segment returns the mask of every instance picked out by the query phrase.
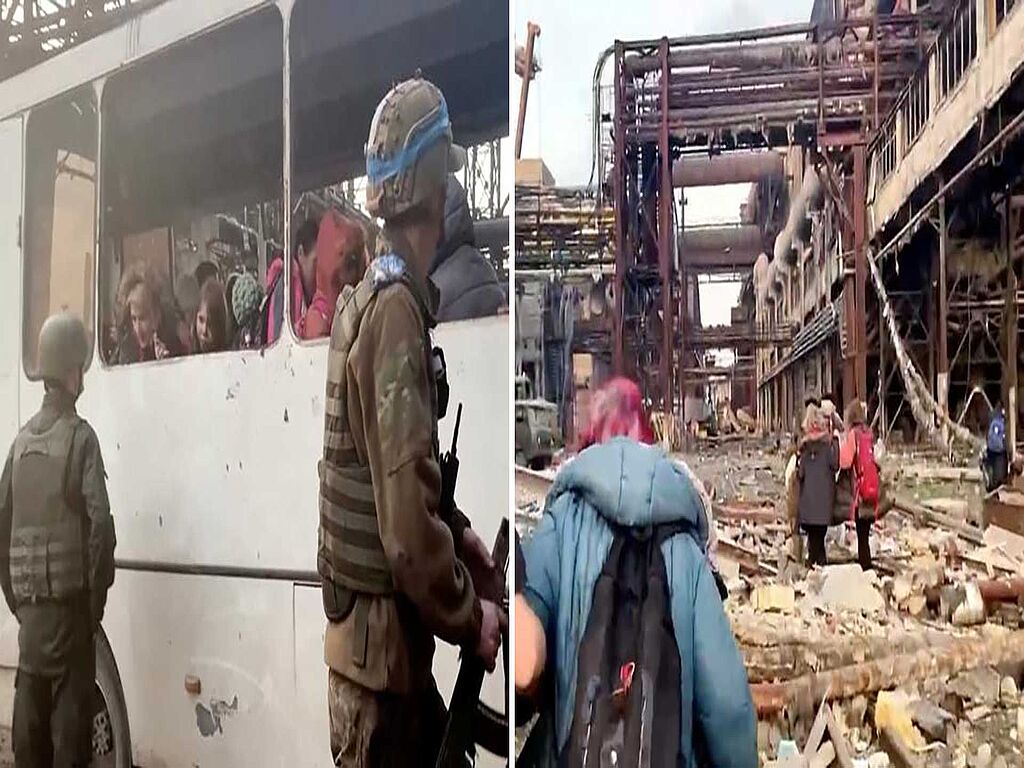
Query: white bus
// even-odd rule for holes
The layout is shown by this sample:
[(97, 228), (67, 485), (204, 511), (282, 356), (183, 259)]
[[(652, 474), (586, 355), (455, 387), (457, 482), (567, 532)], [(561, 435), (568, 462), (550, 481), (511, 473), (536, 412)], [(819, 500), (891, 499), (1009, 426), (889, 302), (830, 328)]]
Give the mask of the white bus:
[[(0, 83), (0, 444), (5, 446), (41, 403), (42, 386), (30, 381), (37, 332), (45, 316), (63, 307), (82, 314), (95, 339), (79, 410), (100, 436), (116, 530), (118, 568), (104, 619), (97, 676), (96, 764), (114, 766), (329, 766), (323, 608), (314, 573), (317, 523), (317, 463), (322, 441), (326, 342), (300, 342), (288, 323), (279, 339), (264, 349), (244, 349), (116, 366), (112, 352), (122, 318), (117, 289), (124, 271), (139, 263), (163, 277), (171, 292), (205, 260), (222, 270), (263, 275), (269, 258), (288, 244), (310, 202), (361, 173), (363, 146), (373, 108), (390, 85), (420, 69), (446, 92), (457, 141), (471, 145), (507, 134), (508, 28), (506, 0), (167, 0), (120, 26)], [(441, 325), (434, 336), (448, 359), (452, 407), (441, 428), (441, 445), (448, 446), (456, 404), (464, 404), (459, 446), (462, 463), (457, 499), (485, 541), (493, 542), (508, 506), (510, 394), (507, 316)], [(10, 724), (17, 653), (17, 624), (3, 607), (0, 619), (0, 724)], [(439, 643), (435, 674), (447, 698), (459, 666), (456, 650)], [(500, 671), (485, 680), (483, 702), (504, 714), (505, 682)]]

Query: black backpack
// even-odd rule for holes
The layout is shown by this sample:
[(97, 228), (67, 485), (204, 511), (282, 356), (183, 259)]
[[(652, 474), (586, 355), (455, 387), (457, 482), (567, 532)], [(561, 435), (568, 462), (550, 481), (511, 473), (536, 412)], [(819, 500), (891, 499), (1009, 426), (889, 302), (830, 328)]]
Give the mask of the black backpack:
[(661, 544), (683, 529), (678, 525), (664, 525), (646, 529), (616, 528), (613, 543), (594, 589), (592, 605), (579, 651), (575, 701), (569, 738), (558, 760), (562, 768), (674, 768), (680, 764), (680, 695), (681, 663), (671, 618), (670, 597)]

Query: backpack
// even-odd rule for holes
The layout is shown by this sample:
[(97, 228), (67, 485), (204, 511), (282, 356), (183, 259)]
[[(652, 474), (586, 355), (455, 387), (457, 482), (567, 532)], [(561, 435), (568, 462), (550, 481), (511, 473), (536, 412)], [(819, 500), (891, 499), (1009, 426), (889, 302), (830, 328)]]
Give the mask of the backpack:
[(580, 647), (573, 717), (567, 742), (559, 758), (559, 765), (568, 768), (632, 768), (639, 766), (674, 768), (680, 764), (680, 693), (681, 663), (671, 619), (670, 596), (661, 544), (684, 529), (679, 524), (642, 529), (616, 528), (612, 546), (594, 588), (592, 605)]
[(1005, 418), (1002, 413), (997, 413), (993, 417), (990, 423), (987, 434), (987, 450), (992, 453), (1000, 454), (1006, 452), (1005, 429)]
[(857, 507), (861, 503), (873, 505), (877, 516), (880, 498), (880, 477), (874, 453), (874, 438), (870, 428), (861, 426), (854, 429), (854, 437), (856, 445), (856, 453), (854, 461), (855, 489), (852, 510), (855, 516)]

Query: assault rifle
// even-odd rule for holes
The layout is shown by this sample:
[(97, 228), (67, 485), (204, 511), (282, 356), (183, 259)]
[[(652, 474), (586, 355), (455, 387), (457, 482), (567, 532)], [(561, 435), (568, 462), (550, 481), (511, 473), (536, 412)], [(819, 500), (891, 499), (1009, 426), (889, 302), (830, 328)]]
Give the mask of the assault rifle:
[[(500, 756), (507, 756), (508, 739), (507, 720), (480, 702), (480, 692), (486, 672), (483, 661), (475, 655), (466, 652), (463, 657), (448, 709), (448, 720), (437, 762), (437, 768), (453, 768), (465, 766), (469, 757), (475, 756), (475, 747), (478, 742)], [(507, 519), (503, 519), (492, 551), (492, 557), (501, 580), (500, 595), (482, 586), (480, 597), (494, 602), (507, 613), (508, 609), (507, 581), (507, 567), (509, 544), (509, 525)], [(502, 635), (502, 652), (506, 682), (508, 679), (507, 634)], [(508, 706), (506, 694), (506, 712)]]
[[(455, 490), (457, 482), (459, 467), (459, 460), (457, 456), (457, 445), (461, 421), (462, 409), (462, 404), (460, 403), (457, 410), (456, 418), (450, 450), (439, 458), (439, 463), (441, 478), (441, 492), (439, 504), (439, 515), (442, 521), (452, 529), (453, 533), (461, 533), (461, 526), (456, 525), (457, 521), (455, 498)], [(456, 551), (460, 551), (461, 543), (457, 536), (455, 542)]]

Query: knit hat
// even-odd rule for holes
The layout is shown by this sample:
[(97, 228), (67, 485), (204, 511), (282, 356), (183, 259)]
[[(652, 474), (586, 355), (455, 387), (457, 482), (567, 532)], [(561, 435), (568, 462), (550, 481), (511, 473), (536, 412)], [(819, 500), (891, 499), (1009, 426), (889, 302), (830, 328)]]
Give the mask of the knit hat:
[(255, 277), (247, 273), (243, 273), (238, 276), (234, 283), (231, 297), (232, 313), (236, 323), (240, 327), (248, 324), (258, 312), (262, 298), (262, 289)]

